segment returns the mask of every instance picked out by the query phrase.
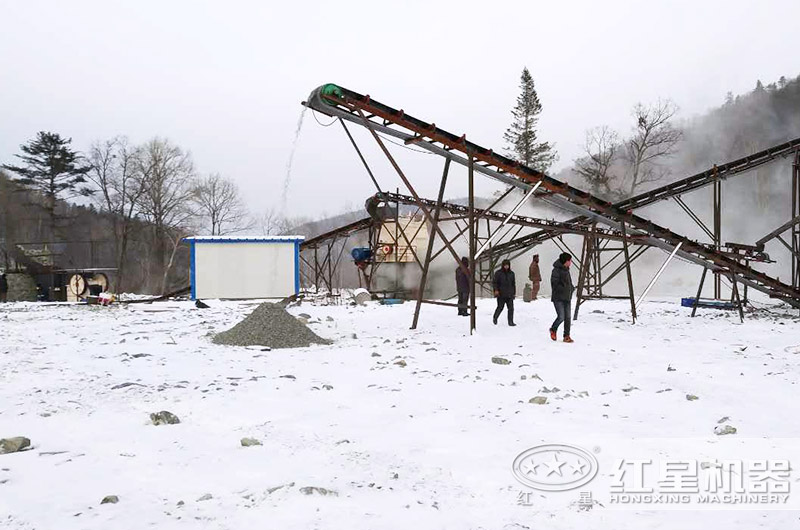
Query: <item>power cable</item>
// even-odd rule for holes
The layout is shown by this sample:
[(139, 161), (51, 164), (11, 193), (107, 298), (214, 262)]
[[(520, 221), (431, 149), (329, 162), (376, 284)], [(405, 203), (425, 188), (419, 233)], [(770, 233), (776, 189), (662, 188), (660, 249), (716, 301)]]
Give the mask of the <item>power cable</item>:
[(339, 119), (335, 117), (334, 116), (333, 121), (327, 124), (321, 122), (317, 116), (317, 112), (312, 108), (311, 108), (315, 121), (320, 125), (324, 127), (328, 127), (332, 125)]

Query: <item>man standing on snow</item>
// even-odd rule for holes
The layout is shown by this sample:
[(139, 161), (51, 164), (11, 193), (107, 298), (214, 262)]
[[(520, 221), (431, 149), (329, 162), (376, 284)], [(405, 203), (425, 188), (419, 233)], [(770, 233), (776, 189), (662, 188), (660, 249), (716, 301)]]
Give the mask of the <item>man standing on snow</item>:
[(458, 316), (469, 316), (468, 309), (470, 286), (469, 261), (467, 257), (461, 257), (461, 265), (456, 269), (455, 274), (458, 299)]
[(497, 299), (497, 308), (493, 317), (493, 322), (496, 326), (499, 317), (505, 305), (508, 309), (508, 326), (516, 326), (513, 320), (514, 310), (514, 305), (513, 303), (516, 292), (515, 275), (510, 266), (510, 261), (507, 259), (502, 262), (501, 268), (495, 273), (493, 282), (494, 294)]
[(0, 303), (3, 303), (7, 301), (7, 294), (9, 289), (8, 287), (8, 283), (6, 275), (4, 272), (0, 272)]
[(540, 288), (540, 284), (542, 279), (539, 266), (539, 255), (535, 254), (530, 265), (529, 270), (529, 278), (531, 282), (532, 289), (531, 290), (531, 300), (535, 300), (537, 298)]
[(553, 341), (557, 341), (557, 331), (560, 324), (564, 322), (564, 332), (563, 341), (569, 343), (575, 342), (570, 338), (571, 314), (571, 297), (574, 289), (569, 271), (572, 261), (572, 256), (568, 253), (562, 253), (553, 265), (553, 270), (551, 276), (551, 283), (552, 293), (551, 298), (556, 310), (557, 316), (550, 329), (550, 336)]

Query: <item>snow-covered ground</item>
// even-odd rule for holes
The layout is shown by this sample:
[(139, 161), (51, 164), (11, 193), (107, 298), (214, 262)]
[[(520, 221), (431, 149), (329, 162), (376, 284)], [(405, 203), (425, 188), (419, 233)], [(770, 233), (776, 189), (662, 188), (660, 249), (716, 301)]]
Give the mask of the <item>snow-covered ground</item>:
[[(32, 450), (0, 456), (0, 526), (5, 528), (68, 529), (212, 528), (340, 529), (599, 528), (788, 528), (800, 525), (800, 511), (620, 511), (601, 506), (581, 511), (572, 503), (536, 494), (531, 506), (519, 505), (520, 486), (511, 474), (511, 462), (523, 449), (546, 442), (576, 443), (587, 437), (710, 437), (722, 416), (738, 429), (737, 437), (800, 438), (797, 410), (800, 339), (797, 318), (762, 314), (741, 324), (735, 314), (702, 309), (694, 319), (673, 301), (651, 301), (642, 306), (639, 323), (631, 326), (625, 301), (587, 302), (573, 328), (574, 345), (551, 341), (546, 333), (554, 313), (548, 300), (517, 304), (517, 328), (491, 324), (492, 299), (479, 304), (479, 331), (470, 338), (466, 320), (447, 307), (424, 306), (419, 330), (408, 330), (414, 305), (320, 306), (304, 304), (289, 311), (310, 314), (312, 329), (335, 344), (294, 350), (228, 347), (211, 344), (209, 335), (229, 328), (255, 307), (253, 303), (208, 301), (212, 309), (198, 310), (189, 301), (106, 307), (15, 303), (0, 306), (0, 437), (25, 436), (32, 440)], [(178, 425), (152, 425), (149, 413), (170, 410), (182, 420)], [(241, 447), (242, 437), (258, 438), (262, 446)], [(537, 394), (549, 397), (545, 406), (528, 403)], [(99, 504), (106, 495), (118, 495), (118, 504)], [(491, 357), (507, 358), (510, 364), (495, 364)]]

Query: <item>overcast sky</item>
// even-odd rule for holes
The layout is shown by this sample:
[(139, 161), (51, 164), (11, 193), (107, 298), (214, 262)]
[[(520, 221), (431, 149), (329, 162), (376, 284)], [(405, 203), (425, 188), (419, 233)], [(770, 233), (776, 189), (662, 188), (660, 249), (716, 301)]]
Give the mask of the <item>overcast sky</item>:
[[(259, 1), (139, 0), (132, 2), (73, 0), (0, 0), (0, 161), (6, 162), (40, 129), (72, 137), (76, 148), (84, 151), (92, 141), (122, 134), (139, 143), (158, 134), (190, 150), (201, 173), (218, 172), (238, 182), (252, 211), (278, 208), (302, 100), (317, 86), (331, 81), (371, 97), (499, 151), (524, 65), (530, 69), (544, 107), (540, 125), (540, 138), (555, 142), (561, 157), (555, 169), (568, 165), (577, 156), (587, 127), (605, 124), (627, 133), (632, 104), (672, 97), (685, 119), (723, 102), (726, 92), (742, 93), (752, 89), (759, 78), (765, 83), (800, 74), (800, 3), (796, 0), (751, 2), (728, 0), (538, 2), (534, 1)], [(291, 215), (317, 216), (360, 207), (374, 189), (340, 126), (323, 128), (309, 111), (305, 117), (294, 160), (288, 203)], [(433, 196), (441, 159), (404, 150), (401, 159), (422, 194)], [(386, 188), (399, 182), (362, 129), (357, 137)], [(463, 182), (455, 182), (449, 195), (463, 195)]]

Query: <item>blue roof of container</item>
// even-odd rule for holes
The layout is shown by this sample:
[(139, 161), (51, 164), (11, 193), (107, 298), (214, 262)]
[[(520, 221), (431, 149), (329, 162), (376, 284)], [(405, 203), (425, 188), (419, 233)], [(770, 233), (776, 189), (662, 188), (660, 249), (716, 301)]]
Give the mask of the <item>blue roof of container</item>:
[(293, 242), (305, 240), (305, 236), (299, 235), (276, 235), (272, 236), (268, 235), (269, 236), (191, 236), (183, 238), (186, 241), (199, 243), (208, 242), (228, 242), (232, 243), (239, 242)]

